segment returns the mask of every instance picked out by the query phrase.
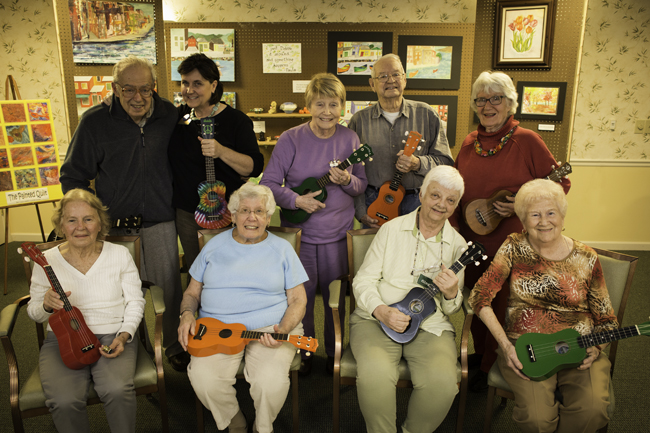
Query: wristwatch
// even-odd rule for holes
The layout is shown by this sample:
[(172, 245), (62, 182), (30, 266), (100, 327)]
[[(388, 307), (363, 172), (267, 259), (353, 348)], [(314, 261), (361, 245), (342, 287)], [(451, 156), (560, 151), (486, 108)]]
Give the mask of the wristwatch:
[(183, 310), (179, 316), (179, 319), (182, 319), (183, 314), (186, 312), (191, 312), (193, 316), (194, 314), (195, 313), (191, 311), (193, 310), (188, 309), (184, 309), (186, 310)]

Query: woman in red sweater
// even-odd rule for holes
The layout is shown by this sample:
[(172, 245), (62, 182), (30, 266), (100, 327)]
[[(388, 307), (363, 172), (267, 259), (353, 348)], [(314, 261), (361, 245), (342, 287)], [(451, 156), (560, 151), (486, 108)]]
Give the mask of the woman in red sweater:
[[(491, 262), (498, 249), (509, 234), (522, 231), (523, 227), (514, 212), (514, 195), (524, 183), (533, 179), (546, 177), (559, 165), (539, 135), (533, 131), (520, 127), (518, 121), (512, 117), (517, 108), (517, 93), (511, 78), (505, 73), (486, 71), (479, 75), (472, 88), (471, 105), (481, 122), (476, 131), (471, 132), (465, 139), (454, 164), (465, 180), (465, 193), (455, 213), (448, 221), (457, 228), (466, 241), (480, 242), (486, 248), (488, 259), (477, 267), (467, 267), (465, 274), (465, 286), (472, 288)], [(482, 367), (470, 384), (470, 389), (477, 391), (487, 389), (487, 373), (496, 359), (497, 343), (480, 320), (473, 320), (472, 331), (476, 355), (470, 358), (471, 365)], [(492, 233), (484, 235), (476, 234), (470, 227), (462, 212), (465, 207), (476, 199), (486, 199), (502, 189), (514, 193), (502, 202), (495, 202), (491, 211), (504, 218)], [(503, 325), (509, 289), (505, 284), (492, 304), (496, 316)], [(570, 180), (563, 178), (562, 183), (565, 193), (570, 189)]]

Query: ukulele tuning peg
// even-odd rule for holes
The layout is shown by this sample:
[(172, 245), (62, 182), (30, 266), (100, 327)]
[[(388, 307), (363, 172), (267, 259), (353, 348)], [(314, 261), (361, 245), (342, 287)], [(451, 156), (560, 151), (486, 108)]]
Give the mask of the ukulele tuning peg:
[(487, 255), (483, 255), (482, 258), (484, 261), (488, 259), (488, 256)]
[(20, 246), (17, 250), (18, 253), (21, 254), (23, 253), (22, 247), (21, 249)]
[(307, 352), (306, 355), (307, 357), (311, 356), (311, 352)]
[(419, 146), (418, 145), (417, 150), (421, 150), (422, 148), (423, 147)]
[(29, 257), (24, 257), (24, 261), (27, 262), (31, 261), (30, 260)]
[(469, 241), (468, 243), (467, 241), (468, 246), (471, 246), (473, 243), (473, 241)]
[(406, 141), (404, 140), (401, 141), (402, 143), (406, 143)]
[(404, 135), (407, 136), (409, 135), (409, 131), (405, 131)]

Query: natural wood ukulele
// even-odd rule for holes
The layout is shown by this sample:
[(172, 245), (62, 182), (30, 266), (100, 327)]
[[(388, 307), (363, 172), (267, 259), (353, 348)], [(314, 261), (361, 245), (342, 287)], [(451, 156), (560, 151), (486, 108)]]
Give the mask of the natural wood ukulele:
[[(406, 193), (405, 189), (401, 184), (404, 173), (396, 169), (392, 180), (386, 182), (380, 187), (377, 199), (368, 207), (367, 214), (370, 218), (378, 220), (380, 226), (399, 215), (399, 207)], [(411, 156), (418, 147), (422, 137), (418, 132), (411, 131), (404, 134), (408, 136), (404, 150), (402, 155)]]

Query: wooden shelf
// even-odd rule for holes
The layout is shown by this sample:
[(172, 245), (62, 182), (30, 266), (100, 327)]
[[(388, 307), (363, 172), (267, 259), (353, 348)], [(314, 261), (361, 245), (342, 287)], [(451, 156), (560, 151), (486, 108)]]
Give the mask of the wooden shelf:
[(261, 146), (274, 146), (277, 144), (277, 140), (272, 140), (270, 141), (258, 141), (258, 145)]
[(260, 113), (248, 112), (247, 115), (253, 118), (274, 118), (278, 119), (285, 118), (285, 119), (292, 118), (312, 118), (310, 113), (305, 114), (295, 113), (285, 114), (287, 113), (277, 113), (273, 114), (265, 113)]

